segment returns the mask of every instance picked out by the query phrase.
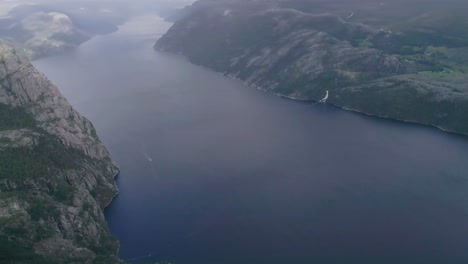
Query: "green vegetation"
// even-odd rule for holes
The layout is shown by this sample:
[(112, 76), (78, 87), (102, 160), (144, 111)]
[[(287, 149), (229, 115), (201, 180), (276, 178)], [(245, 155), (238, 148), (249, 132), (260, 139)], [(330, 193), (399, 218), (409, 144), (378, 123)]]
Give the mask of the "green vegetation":
[[(84, 162), (99, 166), (97, 162), (91, 159), (79, 150), (67, 147), (56, 137), (37, 127), (34, 117), (22, 107), (14, 108), (0, 103), (0, 130), (10, 130), (27, 129), (32, 132), (24, 134), (33, 138), (34, 142), (32, 146), (18, 146), (4, 147), (0, 151), (0, 179), (7, 179), (16, 186), (14, 191), (0, 191), (0, 199), (13, 198), (21, 199), (29, 204), (26, 210), (33, 222), (42, 221), (57, 221), (60, 217), (61, 213), (58, 207), (61, 204), (72, 204), (75, 187), (60, 175), (62, 170), (80, 169)], [(23, 225), (11, 218), (0, 218), (0, 263), (54, 263), (37, 256), (28, 245), (11, 241), (9, 237), (26, 241), (31, 240), (37, 242), (50, 237), (54, 235), (56, 231), (52, 230), (41, 224), (36, 224), (29, 226)], [(116, 244), (103, 239), (102, 243), (94, 247), (104, 257), (115, 254)], [(49, 196), (44, 198), (34, 196), (31, 192), (30, 183), (32, 179), (40, 192), (44, 193)], [(5, 137), (0, 139), (0, 143), (16, 143)], [(89, 203), (86, 208), (91, 209)]]
[(56, 201), (66, 204), (72, 204), (73, 195), (75, 190), (73, 186), (65, 181), (61, 180), (61, 181), (54, 189), (52, 195)]
[(9, 239), (8, 236), (0, 235), (0, 263), (5, 264), (15, 264), (19, 263), (24, 264), (57, 264), (60, 263), (49, 259), (46, 260), (41, 256), (34, 253), (34, 249), (30, 246), (26, 246), (14, 240)]
[(115, 248), (119, 245), (116, 239), (107, 235), (108, 234), (103, 234), (98, 244), (94, 245), (91, 245), (90, 248), (92, 251), (98, 255), (107, 255), (112, 254), (115, 252)]
[(0, 145), (1, 143), (6, 144), (11, 143), (11, 139), (9, 138), (0, 138)]
[(7, 179), (18, 182), (24, 179), (36, 179), (49, 176), (54, 168), (65, 169), (71, 169), (78, 168), (78, 160), (86, 159), (85, 155), (78, 150), (66, 147), (58, 141), (55, 137), (43, 135), (39, 139), (37, 145), (32, 148), (26, 147), (8, 148), (0, 151), (0, 179)]
[(27, 211), (33, 221), (38, 221), (41, 219), (45, 220), (49, 217), (51, 217), (57, 219), (60, 217), (60, 212), (57, 208), (55, 204), (53, 204), (50, 200), (42, 199), (34, 199), (36, 200), (32, 200), (30, 205)]
[(37, 242), (41, 241), (45, 239), (49, 238), (53, 236), (55, 232), (53, 230), (45, 228), (45, 227), (38, 225), (35, 230), (35, 234), (34, 241)]
[(3, 232), (8, 235), (11, 236), (18, 238), (23, 238), (27, 236), (28, 234), (28, 228), (27, 230), (24, 226), (20, 226), (16, 225), (17, 226), (10, 226), (4, 227), (4, 228)]
[(458, 71), (449, 69), (445, 69), (441, 71), (425, 71), (419, 72), (420, 75), (425, 77), (428, 78), (434, 79), (447, 78), (452, 78), (460, 76), (464, 74), (465, 73)]
[(5, 130), (10, 130), (26, 128), (32, 128), (36, 126), (36, 122), (33, 116), (29, 113), (23, 108), (19, 107), (13, 107), (0, 103), (0, 131)]
[[(81, 146), (85, 148), (98, 142), (96, 132), (88, 122), (83, 122), (82, 118), (64, 100), (58, 109), (67, 109), (70, 114), (66, 125), (57, 118), (53, 120), (38, 117), (36, 113), (42, 110), (44, 115), (53, 112), (54, 105), (44, 106), (48, 98), (59, 96), (51, 89), (47, 93), (47, 87), (37, 87), (50, 85), (48, 80), (36, 71), (25, 58), (15, 54), (14, 50), (5, 44), (0, 43), (2, 52), (0, 56), (1, 76), (0, 92), (5, 103), (0, 103), (0, 199), (1, 203), (0, 232), (0, 264), (69, 263), (91, 263), (94, 259), (79, 259), (90, 252), (83, 252), (81, 248), (89, 249), (92, 243), (100, 258), (95, 263), (118, 263), (117, 251), (118, 243), (109, 236), (106, 223), (99, 211), (101, 209), (87, 194), (88, 183), (97, 182), (94, 195), (100, 199), (99, 204), (106, 204), (115, 193), (115, 189), (111, 185), (111, 168), (113, 164), (109, 157), (102, 159), (94, 159), (85, 154), (79, 147), (71, 147), (66, 144), (67, 138), (74, 136), (68, 126), (78, 126), (83, 130)], [(29, 100), (24, 94), (34, 94), (38, 88), (42, 89), (39, 98)], [(74, 201), (84, 201), (83, 208), (74, 208)], [(64, 134), (63, 138), (54, 132), (61, 129)], [(89, 225), (94, 229), (79, 227)]]
[(0, 263), (5, 263), (5, 264), (17, 262), (15, 263), (45, 263), (40, 256), (36, 255), (31, 247), (27, 247), (15, 241), (10, 240), (7, 236), (0, 235)]
[(367, 48), (371, 48), (375, 46), (374, 45), (372, 42), (372, 37), (374, 36), (369, 36), (365, 38), (358, 38), (352, 39), (351, 44), (355, 47)]
[(10, 217), (0, 217), (0, 230), (2, 230), (2, 228), (12, 220)]
[(358, 45), (359, 47), (368, 48), (372, 48), (374, 45), (370, 40), (366, 39), (367, 40), (363, 40), (359, 41)]
[[(19, 107), (14, 108), (0, 103), (0, 130), (11, 130), (27, 128), (42, 135), (36, 139), (37, 144), (31, 147), (26, 146), (6, 148), (0, 151), (0, 179), (8, 179), (14, 181), (22, 181), (22, 179), (37, 179), (43, 177), (49, 176), (53, 169), (71, 169), (78, 168), (77, 160), (82, 160), (87, 158), (81, 151), (71, 148), (67, 148), (61, 143), (59, 139), (36, 127), (36, 122), (33, 116), (23, 108)], [(66, 200), (67, 198), (64, 192), (71, 190), (67, 189), (63, 191), (59, 191), (56, 195), (58, 200)], [(7, 143), (11, 140), (7, 138), (3, 138), (2, 142)]]

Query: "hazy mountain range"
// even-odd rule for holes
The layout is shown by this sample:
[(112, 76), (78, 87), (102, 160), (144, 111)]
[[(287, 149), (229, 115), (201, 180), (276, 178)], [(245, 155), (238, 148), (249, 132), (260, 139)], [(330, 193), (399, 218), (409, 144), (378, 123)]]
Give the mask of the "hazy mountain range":
[(116, 31), (119, 25), (123, 24), (129, 17), (139, 14), (152, 13), (168, 16), (191, 1), (184, 0), (170, 1), (157, 1), (141, 0), (133, 2), (130, 6), (127, 1), (122, 0), (112, 1), (108, 0), (94, 1), (89, 0), (81, 1), (73, 0), (69, 1), (47, 0), (19, 0), (15, 1), (0, 1), (0, 39), (13, 43), (20, 52), (24, 52), (31, 60), (72, 50), (97, 35), (110, 33)]

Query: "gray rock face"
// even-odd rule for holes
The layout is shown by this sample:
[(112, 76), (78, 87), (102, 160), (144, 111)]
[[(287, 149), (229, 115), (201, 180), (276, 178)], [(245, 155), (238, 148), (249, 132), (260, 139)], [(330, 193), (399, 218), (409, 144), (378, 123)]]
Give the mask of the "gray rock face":
[(46, 131), (61, 138), (65, 145), (83, 150), (89, 156), (93, 158), (104, 158), (109, 157), (109, 153), (96, 136), (94, 128), (90, 122), (74, 110), (60, 93), (56, 87), (41, 73), (37, 71), (25, 57), (20, 55), (10, 46), (4, 44), (0, 46), (0, 76), (4, 76), (3, 83), (4, 89), (0, 89), (0, 103), (16, 107), (25, 107), (33, 114), (40, 127)]
[(7, 246), (11, 255), (7, 256), (11, 263), (27, 263), (40, 260), (50, 263), (115, 263), (120, 261), (117, 256), (118, 242), (110, 236), (103, 214), (103, 210), (118, 192), (113, 178), (118, 171), (107, 150), (99, 140), (91, 123), (72, 108), (58, 90), (43, 74), (38, 72), (25, 57), (20, 55), (9, 45), (0, 42), (0, 116), (5, 124), (0, 131), (0, 253)]
[(0, 143), (0, 149), (16, 148), (21, 147), (26, 147), (31, 148), (36, 145), (39, 138), (40, 134), (27, 129), (21, 129), (19, 130), (12, 130), (0, 131), (0, 138), (3, 140)]
[[(376, 15), (369, 15), (360, 21), (353, 22), (357, 15), (350, 16), (345, 1), (300, 1), (290, 0), (274, 1), (200, 0), (192, 6), (184, 18), (176, 22), (173, 26), (155, 45), (157, 50), (184, 54), (191, 62), (211, 68), (235, 79), (239, 79), (252, 86), (294, 99), (320, 101), (326, 96), (326, 102), (348, 109), (373, 115), (437, 126), (443, 129), (468, 134), (468, 108), (467, 63), (459, 58), (468, 58), (468, 41), (454, 41), (445, 35), (415, 28), (421, 27), (420, 22), (410, 17), (408, 28), (395, 31), (380, 28), (383, 23), (391, 23), (385, 8), (356, 2), (350, 6), (358, 9), (374, 8)], [(440, 31), (449, 27), (440, 24), (440, 16), (450, 16), (450, 12), (437, 14)], [(419, 13), (415, 4), (409, 12)], [(295, 9), (290, 6), (300, 6), (301, 10)], [(380, 21), (374, 24), (367, 21)]]

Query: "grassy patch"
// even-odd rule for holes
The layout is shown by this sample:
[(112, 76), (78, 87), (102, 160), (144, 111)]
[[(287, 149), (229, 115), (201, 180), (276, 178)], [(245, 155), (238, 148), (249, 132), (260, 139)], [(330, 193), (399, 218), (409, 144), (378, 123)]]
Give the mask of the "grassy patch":
[(445, 69), (441, 71), (424, 71), (417, 73), (420, 75), (427, 78), (434, 79), (449, 78), (453, 78), (458, 77), (464, 74), (463, 72), (456, 70), (449, 69)]
[(375, 47), (373, 46), (375, 45), (371, 42), (371, 38), (360, 38), (352, 41), (352, 45), (356, 47), (369, 48)]
[(367, 40), (363, 40), (358, 43), (359, 48), (360, 47), (371, 48), (374, 46), (373, 43), (366, 39)]

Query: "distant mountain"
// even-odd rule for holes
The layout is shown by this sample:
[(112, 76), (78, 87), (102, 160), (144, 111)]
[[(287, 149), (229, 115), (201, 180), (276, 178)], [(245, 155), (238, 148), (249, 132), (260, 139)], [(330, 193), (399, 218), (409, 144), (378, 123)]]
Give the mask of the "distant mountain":
[(0, 19), (0, 39), (10, 41), (31, 59), (36, 59), (42, 57), (61, 53), (75, 48), (87, 41), (97, 34), (105, 34), (118, 30), (117, 26), (108, 20), (113, 20), (95, 11), (86, 10), (84, 7), (81, 9), (65, 8), (25, 3), (17, 5), (9, 10), (6, 16)]
[(4, 38), (10, 40), (15, 43), (32, 59), (63, 52), (75, 48), (84, 42), (90, 39), (90, 35), (76, 27), (72, 20), (66, 14), (55, 12), (46, 13), (42, 12), (38, 12), (30, 15), (20, 21), (9, 26)]
[(446, 130), (468, 134), (468, 26), (468, 19), (463, 12), (468, 6), (468, 2), (458, 0), (438, 1), (426, 0), (394, 1), (390, 3), (366, 0), (306, 0), (200, 0), (184, 10), (175, 24), (154, 46), (159, 50), (183, 54), (194, 63), (205, 66), (264, 90), (295, 99), (319, 101), (327, 97), (326, 102), (344, 108), (383, 117), (437, 126)]
[(113, 177), (119, 172), (108, 152), (99, 140), (92, 124), (72, 108), (54, 85), (33, 67), (28, 60), (8, 45), (0, 42), (0, 190), (0, 263), (120, 263), (117, 254), (119, 243), (110, 235), (104, 218), (103, 210), (118, 192)]

